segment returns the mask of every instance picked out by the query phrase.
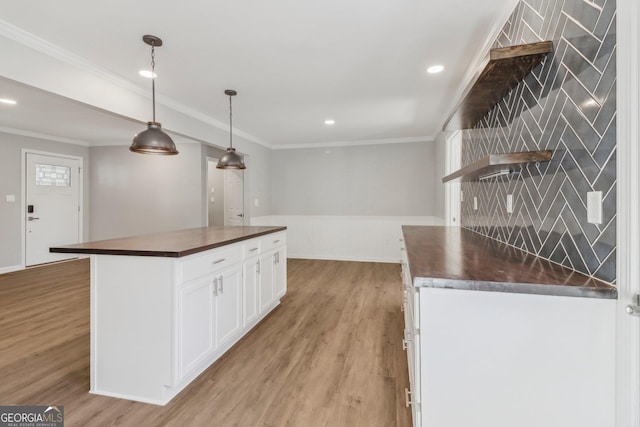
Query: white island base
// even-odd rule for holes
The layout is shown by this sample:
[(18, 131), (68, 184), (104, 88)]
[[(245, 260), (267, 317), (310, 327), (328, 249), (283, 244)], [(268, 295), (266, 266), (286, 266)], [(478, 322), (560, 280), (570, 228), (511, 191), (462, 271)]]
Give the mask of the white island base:
[(286, 292), (286, 236), (282, 227), (276, 231), (188, 255), (145, 256), (91, 254), (91, 393), (160, 405), (166, 404), (233, 345), (280, 303), (280, 299)]

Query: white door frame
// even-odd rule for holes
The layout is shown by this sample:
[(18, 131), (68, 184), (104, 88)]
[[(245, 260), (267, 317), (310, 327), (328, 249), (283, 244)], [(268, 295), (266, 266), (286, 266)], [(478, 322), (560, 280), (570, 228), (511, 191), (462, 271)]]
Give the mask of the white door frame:
[(79, 232), (78, 236), (81, 243), (83, 240), (84, 218), (84, 205), (83, 198), (84, 188), (83, 184), (84, 178), (84, 171), (83, 158), (79, 156), (23, 148), (21, 151), (21, 198), (22, 202), (21, 211), (21, 269), (26, 268), (26, 180), (26, 170), (27, 154), (34, 154), (58, 157), (76, 160), (78, 160), (80, 165), (78, 189), (79, 193), (78, 197), (79, 209)]
[(640, 23), (640, 7), (637, 0), (617, 0), (617, 178), (617, 275), (618, 299), (616, 333), (616, 403), (616, 427), (640, 427), (640, 319), (629, 316), (625, 311), (625, 306), (633, 302), (633, 295), (640, 293), (640, 192), (640, 176), (639, 172), (640, 152), (638, 145), (640, 141), (640, 33), (637, 28)]
[[(447, 226), (460, 226), (460, 196), (461, 186), (459, 181), (442, 184), (445, 185), (445, 222)], [(462, 133), (458, 130), (447, 137), (445, 143), (446, 161), (445, 168), (445, 175), (450, 174), (461, 167), (461, 141), (458, 140), (454, 150), (454, 139), (461, 139)]]
[(209, 206), (211, 194), (209, 192), (209, 188), (208, 186), (210, 178), (209, 173), (209, 166), (211, 162), (218, 162), (218, 158), (209, 156), (206, 156), (206, 168), (204, 188), (205, 193), (204, 198), (204, 209), (205, 207), (204, 216), (203, 227), (209, 227)]

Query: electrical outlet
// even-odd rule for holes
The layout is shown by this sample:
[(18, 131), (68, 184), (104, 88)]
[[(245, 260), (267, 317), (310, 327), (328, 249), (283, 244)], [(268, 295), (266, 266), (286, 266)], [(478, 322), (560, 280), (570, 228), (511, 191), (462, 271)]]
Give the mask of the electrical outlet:
[(255, 207), (259, 207), (259, 200), (257, 197), (254, 201), (254, 205)]
[(507, 213), (513, 213), (513, 196), (512, 194), (508, 194), (507, 196), (506, 203), (506, 207)]
[(474, 210), (478, 210), (478, 203), (477, 196), (474, 196), (473, 201), (473, 206)]
[(15, 203), (16, 200), (15, 195), (6, 195), (6, 202), (9, 203)]
[(602, 224), (602, 192), (600, 191), (587, 192), (587, 222), (594, 224)]
[(464, 200), (464, 194), (462, 190), (460, 190), (460, 202), (463, 202)]

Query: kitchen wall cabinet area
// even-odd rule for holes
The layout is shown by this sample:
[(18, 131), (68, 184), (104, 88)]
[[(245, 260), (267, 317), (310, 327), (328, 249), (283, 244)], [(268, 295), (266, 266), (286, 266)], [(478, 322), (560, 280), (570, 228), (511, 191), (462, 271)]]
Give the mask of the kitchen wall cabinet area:
[[(223, 354), (280, 303), (280, 298), (286, 291), (286, 250), (285, 231), (269, 232), (254, 238), (247, 238), (211, 249), (175, 257), (161, 255), (131, 256), (92, 254), (91, 389), (92, 393), (164, 405)], [(224, 237), (233, 230), (220, 230)]]

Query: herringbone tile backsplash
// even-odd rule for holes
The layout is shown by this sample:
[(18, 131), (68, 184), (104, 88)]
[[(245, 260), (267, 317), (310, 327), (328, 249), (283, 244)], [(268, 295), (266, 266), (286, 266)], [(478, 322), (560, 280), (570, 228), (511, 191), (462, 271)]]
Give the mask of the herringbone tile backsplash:
[[(520, 2), (504, 27), (494, 47), (501, 47), (546, 40), (553, 40), (555, 50), (473, 129), (463, 131), (462, 164), (467, 165), (489, 154), (550, 149), (554, 151), (551, 162), (527, 165), (520, 173), (480, 182), (463, 183), (462, 226), (611, 283), (616, 281), (616, 63), (615, 0), (528, 0)], [(603, 221), (601, 225), (588, 224), (587, 219), (587, 195), (588, 191), (601, 191), (603, 196)], [(506, 213), (506, 196), (513, 194), (514, 205), (513, 214)], [(478, 197), (478, 209), (474, 211), (473, 196)]]

